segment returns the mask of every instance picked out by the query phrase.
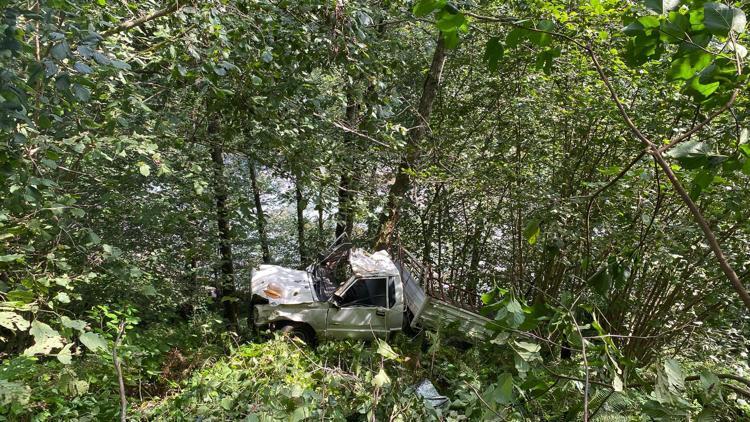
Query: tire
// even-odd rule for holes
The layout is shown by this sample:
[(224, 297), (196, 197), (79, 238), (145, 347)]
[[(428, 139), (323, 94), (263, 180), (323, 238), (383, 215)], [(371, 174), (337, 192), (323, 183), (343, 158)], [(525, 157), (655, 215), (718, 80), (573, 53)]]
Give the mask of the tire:
[(298, 339), (309, 346), (315, 347), (316, 343), (316, 337), (314, 332), (309, 326), (301, 324), (296, 324), (288, 323), (279, 327), (277, 330), (285, 334)]

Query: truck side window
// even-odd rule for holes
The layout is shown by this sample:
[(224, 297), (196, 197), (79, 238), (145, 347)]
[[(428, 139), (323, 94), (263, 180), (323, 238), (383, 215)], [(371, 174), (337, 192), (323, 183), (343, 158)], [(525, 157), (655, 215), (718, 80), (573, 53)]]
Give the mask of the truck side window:
[(357, 280), (344, 294), (340, 302), (340, 307), (351, 307), (360, 306), (365, 307), (369, 306), (376, 307), (386, 307), (386, 289), (388, 278), (367, 278)]

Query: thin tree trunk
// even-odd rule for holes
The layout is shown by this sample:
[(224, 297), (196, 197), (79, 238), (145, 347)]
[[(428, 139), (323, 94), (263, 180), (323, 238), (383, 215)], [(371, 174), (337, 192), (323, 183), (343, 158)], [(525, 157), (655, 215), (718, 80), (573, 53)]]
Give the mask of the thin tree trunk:
[(309, 263), (305, 238), (305, 227), (304, 212), (306, 205), (303, 196), (300, 177), (296, 177), (295, 182), (295, 194), (297, 217), (298, 247), (299, 248), (300, 262), (302, 267)]
[[(338, 211), (336, 219), (336, 223), (335, 238), (339, 238), (342, 234), (346, 233), (347, 237), (351, 238), (353, 227), (354, 218), (353, 205), (354, 201), (353, 182), (352, 176), (355, 171), (354, 167), (355, 163), (352, 149), (354, 145), (353, 133), (349, 131), (345, 131), (343, 135), (343, 149), (346, 159), (346, 167), (342, 170), (338, 192)], [(355, 129), (357, 122), (357, 116), (359, 107), (353, 94), (350, 89), (347, 94), (346, 113), (346, 123), (349, 128)]]
[[(234, 270), (231, 241), (231, 231), (227, 206), (228, 192), (224, 171), (223, 150), (217, 139), (211, 147), (211, 154), (214, 170), (214, 194), (215, 198), (217, 223), (219, 234), (219, 250), (221, 259), (220, 270), (219, 297), (223, 304), (225, 318), (227, 319), (231, 328), (236, 329), (238, 325), (238, 313), (236, 301), (232, 300), (236, 292), (235, 285)], [(216, 123), (212, 123), (209, 129), (209, 136), (216, 134)]]
[(270, 263), (270, 251), (266, 227), (266, 218), (262, 206), (260, 192), (257, 181), (257, 175), (255, 165), (252, 161), (248, 161), (250, 169), (251, 185), (256, 212), (256, 225), (258, 232), (262, 255), (262, 261), (267, 264)]
[(119, 325), (118, 329), (118, 333), (113, 346), (112, 355), (118, 381), (120, 402), (120, 422), (126, 422), (127, 418), (127, 400), (125, 387), (120, 360), (117, 353), (122, 341), (123, 333), (124, 335), (126, 321), (122, 320)]
[[(589, 45), (586, 48), (601, 79), (605, 84), (610, 94), (626, 124), (634, 134), (649, 151), (668, 178), (673, 187), (687, 207), (701, 229), (709, 246), (725, 275), (747, 309), (750, 310), (750, 296), (744, 284), (736, 273), (726, 257), (710, 225), (703, 215), (701, 211), (689, 195), (665, 158), (662, 153), (677, 142), (678, 138), (673, 139), (671, 143), (660, 148), (641, 132), (632, 120), (599, 62), (598, 58)], [(735, 90), (730, 100), (722, 109), (715, 112), (704, 124), (708, 123), (722, 112), (731, 106), (738, 92)], [(695, 127), (682, 137), (688, 136), (700, 129), (701, 125)]]
[(379, 228), (374, 241), (374, 250), (381, 250), (387, 248), (390, 242), (398, 221), (402, 199), (411, 187), (411, 178), (408, 171), (417, 160), (420, 153), (419, 142), (425, 137), (434, 102), (437, 95), (446, 59), (444, 37), (440, 35), (437, 42), (429, 72), (425, 80), (416, 118), (415, 127), (410, 133), (409, 141), (406, 147), (406, 153), (401, 162), (396, 173), (395, 182), (391, 186), (387, 198), (387, 203), (380, 217)]
[(324, 232), (324, 214), (323, 193), (323, 189), (321, 185), (319, 192), (317, 201), (316, 208), (318, 213), (317, 217), (318, 235), (318, 245), (324, 238), (323, 234)]
[(479, 263), (481, 256), (483, 246), (485, 221), (482, 212), (482, 207), (480, 206), (477, 211), (480, 216), (474, 231), (472, 242), (472, 247), (467, 278), (468, 283), (467, 290), (468, 295), (467, 299), (472, 306), (477, 306), (479, 278)]

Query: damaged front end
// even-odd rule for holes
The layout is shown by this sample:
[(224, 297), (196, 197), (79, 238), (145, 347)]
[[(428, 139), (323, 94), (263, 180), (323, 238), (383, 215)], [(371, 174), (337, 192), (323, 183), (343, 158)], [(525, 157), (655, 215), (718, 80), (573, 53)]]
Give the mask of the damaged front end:
[(264, 299), (269, 305), (294, 304), (308, 303), (316, 301), (316, 299), (313, 288), (311, 275), (305, 271), (296, 270), (273, 265), (261, 265), (258, 270), (253, 271), (251, 284), (252, 296)]
[(252, 309), (249, 323), (253, 326), (260, 328), (266, 327), (274, 329), (279, 322), (287, 322), (292, 321), (306, 324), (317, 330), (325, 327), (325, 312), (329, 303), (319, 301), (315, 293), (311, 274), (305, 271), (296, 270), (273, 265), (263, 265), (257, 270), (253, 271), (251, 286), (253, 299), (251, 303)]

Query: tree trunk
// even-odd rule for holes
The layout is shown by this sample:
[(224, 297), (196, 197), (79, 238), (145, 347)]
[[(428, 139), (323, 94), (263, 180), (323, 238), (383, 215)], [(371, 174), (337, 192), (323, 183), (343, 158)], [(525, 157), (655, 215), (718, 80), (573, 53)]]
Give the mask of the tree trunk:
[[(229, 217), (227, 206), (228, 191), (224, 174), (224, 166), (222, 146), (218, 143), (215, 139), (210, 150), (214, 169), (214, 194), (215, 198), (217, 223), (219, 234), (219, 250), (221, 259), (220, 270), (219, 297), (223, 304), (224, 314), (231, 328), (236, 330), (238, 326), (238, 314), (236, 301), (232, 300), (236, 291), (235, 287), (234, 268), (232, 255), (231, 236)], [(209, 137), (217, 132), (217, 125), (214, 121), (209, 128)]]
[(482, 213), (482, 207), (480, 206), (477, 211), (479, 218), (473, 234), (469, 268), (467, 274), (467, 293), (468, 297), (466, 299), (470, 305), (475, 306), (478, 304), (477, 300), (479, 296), (478, 294), (479, 276), (479, 264), (483, 247), (484, 241), (485, 222)]
[(405, 154), (396, 172), (395, 181), (391, 186), (387, 198), (387, 202), (379, 221), (379, 228), (374, 241), (374, 250), (380, 250), (387, 248), (390, 242), (398, 221), (402, 199), (411, 187), (411, 178), (408, 171), (417, 160), (420, 153), (419, 143), (424, 137), (427, 132), (427, 128), (435, 99), (437, 95), (446, 58), (444, 39), (440, 34), (434, 53), (430, 69), (425, 81), (418, 109), (418, 114), (415, 119), (415, 128), (411, 131)]
[(300, 177), (298, 176), (295, 180), (295, 193), (297, 217), (298, 244), (301, 267), (305, 267), (309, 262), (305, 238), (305, 227), (304, 212), (306, 205), (303, 196)]
[(260, 192), (257, 181), (257, 175), (254, 161), (248, 161), (250, 170), (251, 185), (256, 212), (256, 225), (258, 232), (262, 255), (262, 262), (266, 264), (270, 263), (270, 251), (266, 228), (266, 221), (264, 212), (262, 206)]
[(324, 215), (323, 192), (323, 187), (321, 186), (318, 193), (318, 197), (317, 201), (316, 208), (318, 214), (317, 219), (318, 238), (316, 244), (320, 244), (320, 243), (324, 237)]
[[(353, 227), (354, 217), (353, 202), (354, 204), (353, 179), (352, 175), (355, 171), (354, 166), (355, 163), (352, 151), (354, 141), (353, 134), (349, 131), (345, 131), (343, 135), (343, 150), (346, 155), (346, 167), (342, 170), (338, 192), (338, 212), (336, 218), (336, 223), (335, 238), (338, 239), (342, 234), (346, 233), (347, 237), (351, 238)], [(350, 89), (347, 94), (346, 115), (346, 123), (349, 128), (354, 129), (357, 125), (357, 116), (359, 107), (353, 94)]]

